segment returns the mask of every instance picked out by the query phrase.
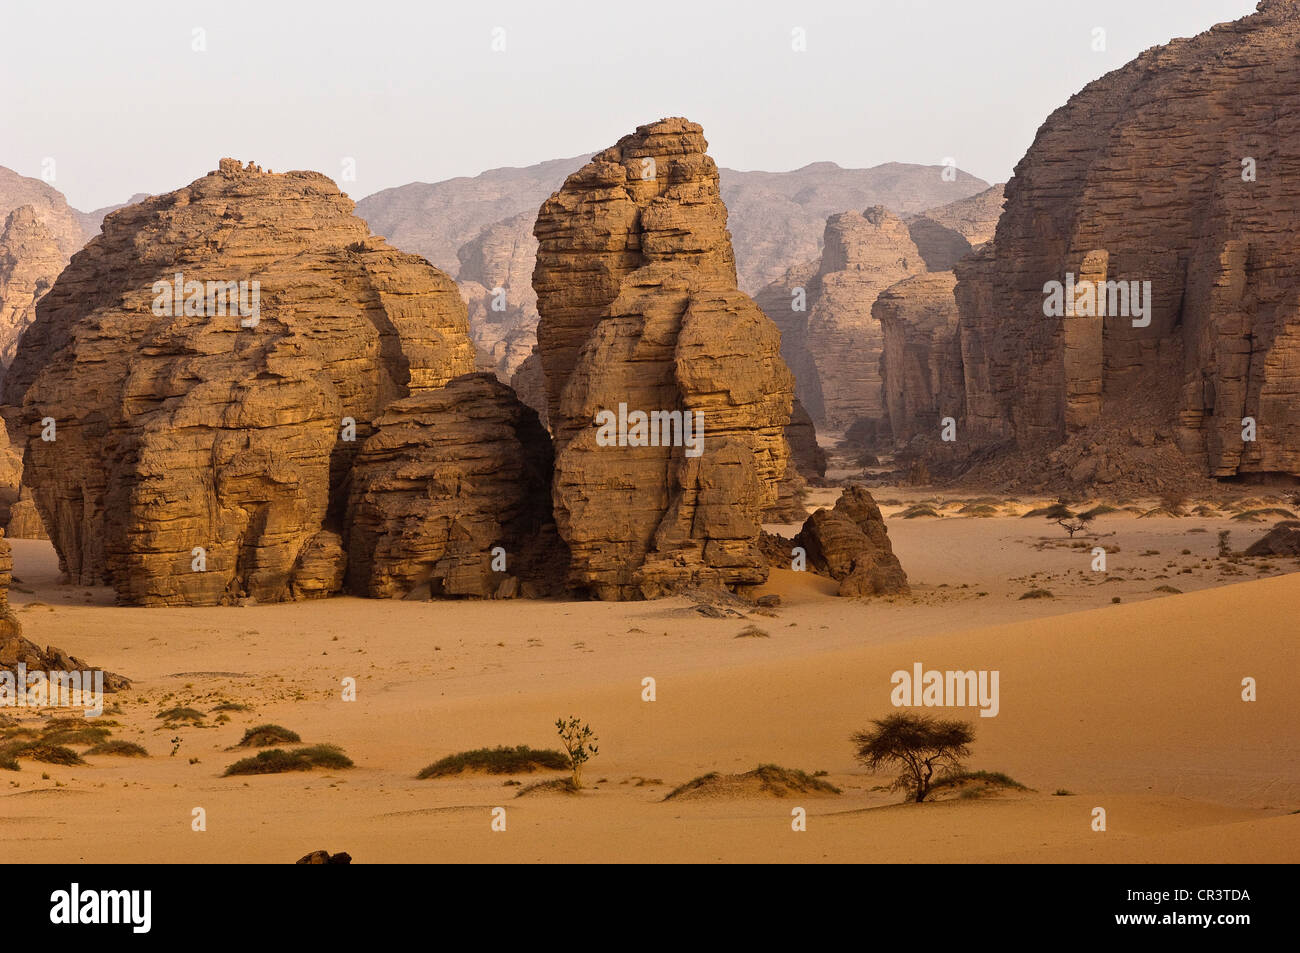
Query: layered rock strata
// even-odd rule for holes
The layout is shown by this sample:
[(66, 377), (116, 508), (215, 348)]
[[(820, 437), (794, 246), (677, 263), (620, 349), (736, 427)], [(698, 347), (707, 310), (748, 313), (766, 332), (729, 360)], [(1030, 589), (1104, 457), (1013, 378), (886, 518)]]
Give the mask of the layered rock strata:
[(348, 587), (354, 594), (377, 597), (541, 595), (563, 577), (563, 561), (551, 516), (549, 496), (553, 462), (550, 438), (534, 413), (490, 373), (460, 376), (443, 388), (424, 391), (393, 403), (375, 422), (375, 432), (366, 440), (353, 465), (348, 513)]
[(1291, 0), (1268, 0), (1251, 16), (1151, 50), (1089, 85), (1048, 118), (1006, 188), (1006, 206), (992, 243), (956, 265), (967, 413), (966, 433), (973, 443), (1011, 441), (1023, 449), (1058, 444), (1081, 432), (1103, 432), (1137, 408), (1147, 421), (1174, 431), (1183, 454), (1215, 478), (1300, 472), (1300, 259), (1291, 226), (1300, 213), (1300, 118), (1290, 107), (1300, 70), (1300, 8)]
[(112, 583), (121, 602), (146, 605), (270, 601), (327, 593), (342, 579), (341, 525), (349, 464), (380, 412), (395, 399), (443, 385), (474, 367), (463, 304), (451, 280), (418, 257), (398, 252), (371, 235), (332, 181), (311, 171), (273, 175), (226, 158), (218, 170), (182, 189), (121, 209), (105, 218), (102, 234), (81, 251), (39, 305), (4, 384), (5, 404), (21, 408), (10, 428), (26, 445), (26, 480), (68, 578), (80, 584)]
[(775, 502), (790, 457), (783, 430), (790, 419), (793, 380), (779, 354), (780, 332), (738, 288), (716, 168), (698, 124), (670, 118), (640, 128), (577, 172), (543, 205), (534, 228), (539, 244), (534, 280), (540, 316), (538, 346), (557, 457), (553, 493), (557, 526), (571, 553), (570, 583), (605, 599), (652, 597), (690, 585), (749, 587), (764, 581), (768, 568), (757, 543), (761, 513)]

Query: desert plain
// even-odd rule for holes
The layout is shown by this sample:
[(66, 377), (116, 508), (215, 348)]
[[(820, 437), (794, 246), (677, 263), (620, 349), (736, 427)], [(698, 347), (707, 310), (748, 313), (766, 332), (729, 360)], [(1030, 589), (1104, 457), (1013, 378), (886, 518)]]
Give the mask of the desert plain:
[[(1086, 550), (1042, 518), (956, 516), (963, 494), (879, 487), (895, 552), (910, 571), (911, 597), (838, 599), (831, 579), (776, 569), (762, 592), (782, 597), (776, 609), (706, 616), (690, 596), (626, 603), (564, 601), (378, 601), (344, 597), (306, 603), (203, 608), (114, 608), (110, 589), (62, 586), (50, 543), (16, 539), (12, 604), (27, 634), (134, 678), (131, 689), (107, 697), (113, 736), (143, 745), (148, 758), (90, 757), (82, 767), (30, 763), (0, 777), (0, 848), (11, 862), (288, 862), (316, 849), (350, 852), (355, 862), (1152, 862), (1294, 862), (1300, 854), (1300, 700), (1286, 685), (1300, 668), (1295, 632), (1300, 583), (1296, 559), (1218, 559), (1217, 534), (1225, 528), (1240, 551), (1270, 525), (1122, 512), (1099, 518)], [(1027, 787), (909, 805), (854, 761), (850, 734), (892, 711), (890, 673), (918, 662), (935, 669), (998, 669), (999, 714), (982, 718), (974, 707), (931, 712), (967, 720), (976, 730), (970, 769), (1003, 772)], [(420, 768), (456, 751), (501, 745), (555, 748), (554, 720), (573, 713), (590, 723), (600, 742), (578, 795), (517, 792), (563, 771), (416, 779)], [(222, 778), (224, 768), (250, 752), (229, 750), (248, 727), (270, 722), (344, 749), (353, 769)], [(710, 797), (663, 800), (675, 787), (706, 773), (739, 774), (768, 763), (823, 776), (843, 793), (772, 796), (741, 790)], [(180, 705), (203, 712), (202, 725), (162, 725), (155, 714)], [(945, 515), (938, 518), (891, 518), (923, 498)], [(1106, 573), (1091, 570), (1093, 542), (1111, 547)], [(1245, 677), (1257, 679), (1257, 701), (1241, 700)], [(346, 677), (357, 679), (356, 701), (341, 700)], [(806, 809), (806, 831), (791, 829), (795, 807)], [(1092, 830), (1095, 807), (1106, 809), (1106, 831)], [(205, 810), (206, 831), (192, 830), (194, 808)], [(505, 831), (491, 829), (496, 807), (505, 808)], [(646, 676), (655, 678), (655, 701), (642, 700)], [(248, 706), (217, 721), (222, 702)], [(831, 491), (814, 491), (809, 504), (830, 503)], [(1050, 598), (1020, 599), (1035, 587), (1053, 592)]]

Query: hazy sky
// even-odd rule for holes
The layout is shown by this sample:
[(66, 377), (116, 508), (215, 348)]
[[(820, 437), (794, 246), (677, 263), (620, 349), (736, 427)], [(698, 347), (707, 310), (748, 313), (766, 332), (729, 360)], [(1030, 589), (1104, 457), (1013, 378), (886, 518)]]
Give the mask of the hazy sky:
[[(1154, 45), (1254, 12), (1255, 0), (830, 0), (713, 2), (665, 0), (393, 2), (246, 0), (137, 2), (0, 0), (0, 164), (39, 177), (45, 158), (54, 158), (55, 186), (85, 210), (183, 186), (232, 156), (278, 170), (310, 168), (339, 179), (344, 157), (355, 158), (356, 181), (339, 183), (354, 198), (409, 181), (428, 181), (599, 150), (646, 121), (679, 114), (701, 123), (720, 166), (786, 171), (820, 159), (858, 168), (895, 160), (935, 165), (951, 155), (961, 168), (990, 181), (1006, 180), (1046, 115), (1090, 81)], [(805, 30), (806, 51), (792, 50), (794, 28)], [(1105, 30), (1105, 51), (1092, 50), (1097, 27)], [(504, 30), (504, 51), (492, 50), (497, 28)], [(207, 47), (196, 52), (196, 29)]]

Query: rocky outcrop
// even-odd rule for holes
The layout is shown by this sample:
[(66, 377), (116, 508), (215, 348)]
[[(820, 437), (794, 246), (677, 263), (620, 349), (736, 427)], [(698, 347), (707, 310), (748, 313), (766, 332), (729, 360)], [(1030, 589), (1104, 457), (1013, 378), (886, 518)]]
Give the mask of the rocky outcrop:
[(540, 244), (534, 278), (540, 316), (538, 343), (556, 449), (555, 519), (572, 556), (570, 583), (603, 599), (653, 597), (688, 585), (750, 587), (766, 579), (767, 565), (757, 545), (762, 511), (773, 504), (789, 458), (783, 430), (790, 419), (793, 381), (779, 354), (779, 332), (750, 299), (736, 289), (735, 267), (716, 170), (699, 126), (682, 119), (668, 119), (641, 127), (577, 172), (542, 207), (534, 230)]
[[(839, 596), (852, 596), (908, 594), (910, 590), (906, 575), (892, 549), (883, 518), (870, 492), (860, 485), (851, 485), (842, 492), (833, 509), (819, 509), (808, 518), (792, 544), (805, 550), (808, 569), (839, 581)], [(781, 559), (789, 559), (782, 551)]]
[(1300, 521), (1285, 520), (1278, 523), (1266, 534), (1246, 549), (1244, 555), (1248, 557), (1300, 557)]
[(959, 422), (963, 414), (964, 382), (957, 329), (958, 315), (953, 291), (956, 279), (952, 272), (934, 272), (911, 277), (883, 291), (874, 303), (872, 314), (879, 322), (884, 336), (881, 369), (884, 396), (894, 441), (903, 445), (918, 435), (938, 437), (944, 416)]
[(83, 226), (80, 213), (70, 207), (62, 193), (42, 180), (23, 176), (0, 165), (0, 218), (7, 217), (9, 213), (23, 206), (31, 206), (37, 218), (53, 238), (65, 261), (81, 248), (94, 233), (92, 229)]
[[(7, 524), (12, 515), (12, 508), (17, 504), (22, 492), (22, 450), (13, 446), (4, 427), (0, 425), (0, 522)], [(19, 534), (10, 533), (11, 539)]]
[(909, 233), (923, 258), (929, 271), (949, 271), (963, 257), (973, 249), (991, 240), (1001, 213), (1004, 199), (1004, 186), (999, 184), (975, 195), (927, 211), (907, 219)]
[[(1291, 0), (1265, 0), (1253, 16), (1153, 49), (1089, 85), (1046, 120), (1006, 188), (1006, 206), (992, 243), (956, 265), (967, 414), (965, 434), (974, 444), (1012, 441), (1026, 451), (1136, 419), (1175, 432), (1180, 450), (1209, 476), (1230, 477), (1261, 473), (1300, 473), (1300, 264), (1292, 224), (1300, 214), (1300, 193), (1290, 185), (1300, 173), (1300, 119), (1290, 108), (1300, 56), (1300, 8)], [(1078, 281), (1087, 275), (1114, 283), (1102, 296), (1105, 313), (1087, 313), (1089, 292)], [(1074, 314), (1050, 303), (1049, 282), (1075, 285)]]
[(501, 380), (507, 381), (529, 355), (535, 346), (538, 315), (531, 277), (535, 263), (537, 242), (532, 233), (536, 212), (531, 210), (488, 226), (458, 250), (460, 269), (455, 280), (467, 305), (471, 338), (485, 366), (493, 370)]
[(540, 595), (563, 578), (564, 564), (551, 515), (549, 488), (553, 463), (550, 438), (532, 411), (490, 373), (460, 376), (445, 387), (395, 401), (375, 422), (376, 431), (366, 440), (353, 465), (348, 517), (348, 588), (357, 595), (378, 597), (449, 596)]
[(861, 418), (877, 422), (886, 418), (880, 375), (880, 361), (884, 341), (879, 322), (870, 312), (878, 294), (904, 278), (924, 271), (924, 263), (902, 220), (879, 206), (863, 213), (849, 212), (834, 216), (827, 220), (824, 251), (819, 269), (817, 299), (810, 304), (804, 345), (816, 364), (822, 416), (819, 420), (811, 405), (806, 404), (817, 422), (833, 429), (846, 429)]
[[(773, 172), (721, 170), (721, 194), (728, 209), (740, 288), (756, 296), (769, 284), (780, 281), (787, 270), (818, 258), (828, 217), (846, 210), (883, 206), (898, 216), (913, 215), (966, 198), (988, 189), (988, 183), (957, 169), (946, 178), (944, 167), (890, 162), (867, 169), (845, 169), (832, 162), (817, 162), (790, 172)], [(797, 379), (800, 371), (791, 363)]]
[[(44, 540), (49, 538), (29, 488), (21, 486), (19, 498), (10, 505), (4, 532), (9, 539), (40, 539)], [(0, 432), (5, 428), (0, 427)]]
[[(10, 427), (26, 441), (25, 477), (68, 577), (79, 584), (111, 583), (127, 604), (213, 604), (251, 598), (265, 602), (323, 593), (341, 576), (338, 534), (350, 461), (382, 410), (395, 399), (441, 386), (474, 368), (463, 304), (451, 280), (418, 257), (398, 252), (370, 233), (331, 180), (310, 171), (276, 175), (226, 159), (216, 171), (184, 188), (114, 212), (41, 302), (5, 381), (5, 404), (23, 408)], [(177, 274), (185, 286), (171, 299)]]
[(873, 207), (863, 213), (849, 212), (831, 216), (825, 224), (825, 248), (821, 259), (788, 270), (782, 279), (765, 287), (756, 299), (782, 331), (782, 353), (796, 377), (796, 394), (818, 427), (836, 430), (865, 429), (887, 435), (888, 421), (879, 372), (884, 337), (871, 309), (879, 293), (907, 277), (925, 272), (924, 262), (903, 221), (883, 207)]
[(54, 283), (68, 261), (55, 237), (32, 205), (25, 205), (11, 211), (0, 228), (0, 367), (7, 367), (12, 361), (21, 332), (35, 319), (36, 305)]

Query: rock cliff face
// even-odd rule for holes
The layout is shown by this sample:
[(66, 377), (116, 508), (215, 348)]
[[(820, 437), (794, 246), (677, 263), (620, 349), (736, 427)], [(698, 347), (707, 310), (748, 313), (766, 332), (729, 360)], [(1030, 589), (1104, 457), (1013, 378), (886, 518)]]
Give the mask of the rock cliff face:
[(954, 295), (955, 277), (951, 271), (928, 273), (908, 278), (881, 293), (873, 306), (873, 316), (879, 321), (883, 335), (882, 375), (884, 397), (895, 442), (904, 444), (916, 436), (938, 437), (941, 418), (948, 417), (960, 422), (964, 406), (964, 381), (957, 328), (958, 316)]
[(36, 305), (54, 283), (67, 261), (55, 234), (50, 231), (34, 206), (26, 205), (11, 211), (0, 228), (0, 366), (7, 367), (12, 361), (21, 332), (35, 319)]
[[(376, 417), (394, 399), (442, 386), (474, 368), (463, 304), (451, 280), (419, 258), (396, 251), (370, 233), (331, 180), (310, 171), (276, 175), (226, 159), (218, 170), (184, 188), (114, 212), (41, 302), (5, 381), (5, 404), (22, 408), (10, 431), (26, 443), (26, 479), (67, 574), (77, 583), (111, 582), (125, 604), (215, 604), (249, 597), (263, 602), (325, 593), (342, 581), (342, 548), (339, 538), (348, 466)], [(179, 273), (184, 286), (171, 294)]]
[(886, 421), (879, 366), (884, 342), (878, 320), (870, 312), (878, 293), (905, 278), (925, 271), (924, 262), (903, 221), (883, 207), (873, 207), (863, 213), (847, 212), (832, 216), (825, 225), (825, 246), (821, 261), (788, 271), (783, 279), (764, 289), (757, 299), (782, 330), (782, 350), (796, 376), (797, 395), (817, 425), (844, 430), (860, 420)]
[(538, 345), (557, 456), (553, 493), (556, 522), (572, 556), (570, 583), (605, 599), (651, 597), (688, 585), (750, 586), (763, 582), (768, 570), (757, 542), (762, 511), (776, 502), (789, 454), (783, 431), (790, 418), (793, 381), (779, 354), (779, 332), (751, 300), (736, 289), (735, 267), (716, 170), (699, 126), (682, 119), (669, 119), (641, 127), (578, 171), (542, 206), (535, 229), (539, 245), (534, 281), (540, 314)]
[(845, 169), (832, 162), (818, 162), (790, 172), (721, 170), (722, 197), (728, 208), (740, 288), (756, 296), (768, 285), (780, 279), (788, 269), (818, 258), (828, 217), (848, 210), (882, 206), (899, 216), (913, 215), (969, 197), (989, 188), (986, 182), (957, 169), (951, 181), (944, 178), (944, 167), (891, 162), (867, 169)]
[(69, 207), (62, 194), (41, 180), (22, 176), (0, 166), (0, 380), (12, 359), (21, 333), (34, 319), (36, 304), (49, 289), (70, 258), (94, 232), (83, 226), (82, 214)]
[[(509, 380), (536, 342), (537, 301), (529, 279), (534, 269), (537, 244), (531, 230), (541, 203), (588, 160), (583, 157), (550, 161), (523, 168), (505, 168), (431, 184), (414, 183), (377, 193), (358, 202), (357, 213), (396, 247), (420, 254), (455, 277), (467, 304), (471, 333), (483, 369), (493, 369), (503, 381)], [(939, 242), (966, 250), (967, 219), (975, 215), (969, 204), (987, 184), (961, 171), (949, 182), (940, 167), (890, 163), (868, 169), (846, 169), (821, 161), (793, 171), (776, 173), (720, 170), (721, 195), (728, 211), (741, 290), (760, 289), (800, 262), (817, 261), (827, 216), (848, 209), (880, 204), (899, 214), (934, 216), (917, 227), (929, 229)]]
[(928, 271), (947, 271), (972, 250), (992, 239), (1002, 210), (1004, 199), (1004, 186), (999, 184), (977, 194), (925, 212), (907, 219), (909, 232), (925, 261)]
[(537, 309), (531, 278), (536, 256), (537, 242), (532, 233), (536, 212), (528, 211), (488, 226), (458, 250), (460, 268), (456, 280), (467, 306), (471, 337), (484, 365), (490, 368), (506, 382), (530, 354), (536, 341)]
[[(1291, 0), (1260, 3), (1257, 14), (1151, 51), (1089, 85), (1048, 118), (1006, 188), (1006, 207), (992, 244), (957, 265), (968, 435), (975, 443), (1012, 439), (1022, 448), (1059, 443), (1076, 433), (1113, 424), (1130, 414), (1173, 432), (1184, 454), (1214, 477), (1300, 472), (1300, 265), (1293, 226), (1300, 212), (1300, 116), (1291, 108), (1300, 67), (1300, 8)], [(1112, 284), (1104, 315), (1045, 313), (1045, 284), (1090, 278), (1126, 283), (1128, 308)], [(1254, 419), (1255, 439), (1243, 439), (1244, 418)]]
[(550, 438), (532, 411), (490, 373), (457, 377), (444, 388), (423, 391), (393, 403), (375, 422), (376, 431), (366, 440), (353, 465), (347, 520), (349, 588), (358, 596), (405, 597), (426, 586), (422, 594), (454, 596), (538, 595), (563, 575), (563, 558), (557, 544), (549, 497), (553, 461)]

